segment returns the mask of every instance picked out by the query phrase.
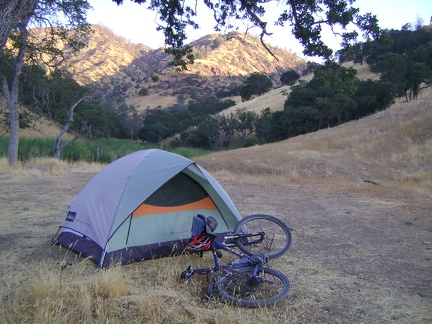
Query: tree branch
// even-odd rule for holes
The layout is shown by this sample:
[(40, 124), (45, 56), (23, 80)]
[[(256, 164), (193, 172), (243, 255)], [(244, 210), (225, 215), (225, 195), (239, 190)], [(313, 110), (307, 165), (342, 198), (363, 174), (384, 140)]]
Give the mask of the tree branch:
[(61, 154), (61, 151), (65, 148), (71, 146), (75, 142), (77, 138), (75, 138), (71, 141), (67, 143), (60, 145), (60, 141), (64, 134), (66, 133), (73, 121), (74, 110), (79, 103), (85, 98), (83, 97), (76, 102), (70, 106), (67, 112), (68, 118), (68, 120), (61, 131), (55, 142), (53, 157), (57, 159), (59, 159)]

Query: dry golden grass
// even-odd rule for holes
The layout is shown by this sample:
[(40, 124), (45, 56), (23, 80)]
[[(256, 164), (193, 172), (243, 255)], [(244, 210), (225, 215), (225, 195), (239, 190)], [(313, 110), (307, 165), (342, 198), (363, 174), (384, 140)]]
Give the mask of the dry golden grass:
[(370, 70), (369, 66), (366, 64), (360, 65), (362, 64), (355, 64), (351, 62), (347, 62), (349, 63), (344, 63), (343, 66), (348, 68), (351, 67), (352, 67), (357, 70), (357, 77), (362, 80), (366, 80), (369, 79), (374, 80), (378, 80), (379, 78), (379, 74), (373, 73)]
[(158, 93), (150, 94), (146, 96), (140, 96), (137, 94), (132, 95), (125, 100), (128, 105), (133, 105), (136, 107), (137, 111), (141, 113), (148, 109), (153, 109), (161, 107), (170, 107), (177, 103), (177, 96), (170, 96), (162, 95)]
[[(21, 136), (29, 138), (46, 137), (57, 138), (61, 131), (61, 126), (56, 123), (51, 123), (47, 121), (42, 120), (35, 123), (34, 127), (21, 130), (20, 133)], [(66, 133), (63, 138), (65, 140), (70, 140), (74, 138), (74, 135), (70, 133)]]
[(258, 320), (263, 323), (274, 323), (275, 319), (267, 309), (256, 310), (251, 313), (238, 308), (232, 308), (215, 299), (204, 303), (201, 299), (205, 280), (198, 279), (189, 286), (179, 282), (179, 270), (186, 267), (185, 261), (190, 261), (189, 257), (182, 256), (152, 261), (129, 266), (118, 266), (94, 272), (90, 262), (85, 262), (54, 264), (46, 261), (33, 266), (25, 287), (16, 287), (1, 291), (1, 301), (0, 322), (5, 323), (28, 322), (61, 323), (96, 322), (107, 323), (133, 322), (142, 323), (225, 323), (240, 322), (245, 319)]
[(290, 86), (285, 86), (272, 90), (264, 94), (249, 101), (244, 102), (240, 102), (234, 106), (227, 109), (222, 112), (225, 114), (234, 113), (237, 109), (246, 109), (255, 112), (259, 114), (264, 108), (269, 108), (273, 111), (280, 111), (284, 109), (284, 103), (290, 90)]
[(19, 161), (15, 166), (9, 166), (7, 158), (0, 158), (0, 176), (7, 175), (13, 176), (18, 178), (39, 177), (48, 175), (53, 176), (59, 176), (67, 174), (74, 170), (79, 170), (85, 172), (97, 172), (101, 170), (104, 165), (97, 163), (90, 163), (80, 162), (72, 164), (59, 159), (47, 158), (34, 158), (24, 162)]

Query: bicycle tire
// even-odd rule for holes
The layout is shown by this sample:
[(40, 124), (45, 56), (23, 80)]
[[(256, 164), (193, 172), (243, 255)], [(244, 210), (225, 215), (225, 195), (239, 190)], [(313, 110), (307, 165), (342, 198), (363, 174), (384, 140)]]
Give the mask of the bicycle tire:
[(247, 216), (239, 221), (234, 230), (234, 234), (260, 232), (264, 232), (265, 234), (264, 240), (258, 244), (249, 244), (250, 238), (235, 239), (235, 243), (241, 251), (251, 256), (256, 254), (260, 254), (264, 253), (268, 255), (270, 259), (277, 258), (283, 255), (290, 247), (292, 240), (292, 236), (290, 228), (281, 220), (273, 216), (262, 214), (256, 214)]
[(219, 293), (224, 300), (230, 303), (244, 307), (252, 308), (272, 306), (281, 301), (286, 297), (290, 289), (290, 281), (284, 274), (276, 270), (268, 268), (264, 268), (260, 269), (258, 274), (259, 278), (251, 281), (250, 277), (256, 268), (250, 267), (230, 272), (222, 277), (218, 284)]

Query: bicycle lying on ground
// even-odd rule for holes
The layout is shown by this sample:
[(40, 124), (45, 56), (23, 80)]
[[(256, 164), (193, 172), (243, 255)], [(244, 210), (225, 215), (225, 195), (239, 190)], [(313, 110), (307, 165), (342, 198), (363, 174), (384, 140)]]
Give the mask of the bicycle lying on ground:
[[(290, 281), (282, 272), (269, 268), (269, 260), (281, 256), (289, 249), (292, 239), (291, 230), (284, 222), (270, 215), (257, 214), (248, 216), (239, 221), (232, 234), (227, 234), (222, 242), (215, 241), (216, 236), (208, 232), (213, 231), (215, 227), (209, 230), (209, 226), (198, 234), (192, 229), (192, 237), (187, 250), (201, 254), (205, 251), (213, 252), (214, 266), (206, 268), (194, 269), (190, 266), (181, 274), (181, 278), (188, 284), (191, 280), (193, 274), (208, 275), (209, 286), (207, 292), (207, 297), (217, 291), (226, 302), (246, 307), (256, 307), (271, 306), (285, 298), (290, 290)], [(239, 257), (226, 265), (222, 265), (220, 259), (222, 255), (220, 249)], [(203, 222), (207, 225), (216, 219), (199, 215), (194, 217), (194, 221)], [(240, 251), (234, 250), (233, 246), (239, 247)]]

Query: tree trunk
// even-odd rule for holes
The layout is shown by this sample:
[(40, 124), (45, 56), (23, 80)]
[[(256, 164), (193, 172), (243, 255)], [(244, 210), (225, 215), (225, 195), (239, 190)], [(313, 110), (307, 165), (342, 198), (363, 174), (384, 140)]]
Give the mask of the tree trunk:
[[(18, 83), (25, 52), (25, 50), (20, 49), (18, 57), (14, 67), (15, 68), (14, 75), (10, 88), (8, 87), (6, 79), (4, 76), (0, 76), (0, 80), (2, 84), (2, 91), (8, 105), (10, 113), (10, 136), (8, 148), (8, 161), (10, 165), (16, 164), (18, 160), (19, 132), (18, 90)], [(11, 31), (17, 27), (20, 24), (26, 28), (31, 14), (38, 2), (38, 0), (0, 0), (0, 56), (3, 56), (3, 49), (6, 44)]]
[(19, 86), (19, 79), (26, 51), (27, 40), (28, 36), (27, 25), (30, 19), (30, 15), (24, 18), (20, 26), (21, 38), (21, 45), (14, 66), (14, 71), (12, 80), (9, 87), (5, 75), (0, 75), (0, 79), (2, 86), (2, 92), (7, 102), (10, 114), (10, 134), (8, 150), (8, 159), (9, 165), (15, 165), (18, 161), (19, 131), (19, 108), (18, 104)]
[(66, 143), (67, 144), (60, 145), (60, 141), (64, 134), (66, 133), (70, 126), (73, 121), (73, 116), (75, 107), (84, 99), (80, 98), (77, 102), (70, 106), (67, 113), (68, 117), (68, 121), (67, 122), (63, 127), (59, 135), (56, 140), (54, 148), (54, 152), (53, 157), (57, 159), (59, 159), (61, 155), (61, 151), (65, 148), (70, 146), (74, 143), (77, 138), (76, 138), (70, 142)]
[(32, 13), (39, 0), (0, 0), (0, 57), (3, 53), (3, 49), (6, 44), (11, 31), (15, 28), (28, 16)]
[(18, 161), (19, 134), (20, 129), (19, 128), (19, 115), (18, 106), (17, 102), (12, 99), (7, 100), (9, 108), (10, 114), (10, 134), (8, 146), (8, 162), (10, 166), (15, 165)]

